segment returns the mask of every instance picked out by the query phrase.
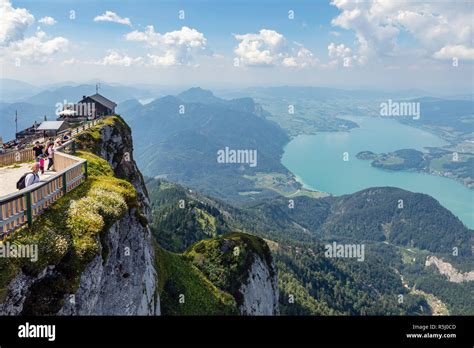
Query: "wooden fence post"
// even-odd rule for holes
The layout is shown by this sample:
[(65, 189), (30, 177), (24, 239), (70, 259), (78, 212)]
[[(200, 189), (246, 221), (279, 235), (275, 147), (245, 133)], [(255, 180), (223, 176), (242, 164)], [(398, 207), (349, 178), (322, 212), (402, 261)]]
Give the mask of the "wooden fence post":
[(67, 192), (66, 171), (62, 176), (62, 187), (64, 195), (68, 194), (67, 193)]
[(27, 218), (28, 226), (31, 226), (32, 224), (32, 207), (31, 196), (31, 192), (29, 191), (25, 193), (26, 202), (26, 206)]

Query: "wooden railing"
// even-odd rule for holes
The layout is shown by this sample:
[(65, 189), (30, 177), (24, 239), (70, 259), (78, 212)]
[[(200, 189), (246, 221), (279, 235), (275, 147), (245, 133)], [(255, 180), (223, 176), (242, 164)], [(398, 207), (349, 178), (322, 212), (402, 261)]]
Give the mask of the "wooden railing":
[(34, 151), (30, 148), (26, 149), (25, 149), (4, 154), (0, 155), (0, 166), (5, 166), (10, 165), (16, 163), (26, 162), (33, 161), (34, 159)]
[(26, 223), (31, 225), (35, 217), (41, 214), (52, 204), (58, 199), (82, 183), (87, 177), (87, 160), (65, 153), (68, 150), (73, 152), (75, 148), (75, 140), (72, 140), (57, 148), (55, 154), (55, 169), (57, 173), (43, 182), (38, 183), (19, 191), (0, 198), (0, 240), (9, 234)]
[[(29, 162), (35, 160), (34, 153), (31, 147), (20, 150), (14, 151), (14, 150), (4, 154), (0, 154), (0, 166), (6, 166), (18, 163)], [(71, 133), (71, 137), (73, 137), (85, 130), (86, 130), (100, 123), (102, 119), (97, 119), (90, 121), (86, 121), (81, 125), (69, 129), (61, 132), (57, 136), (67, 133)], [(32, 139), (32, 144), (36, 141), (44, 142), (46, 140), (42, 138), (38, 138), (33, 140)]]

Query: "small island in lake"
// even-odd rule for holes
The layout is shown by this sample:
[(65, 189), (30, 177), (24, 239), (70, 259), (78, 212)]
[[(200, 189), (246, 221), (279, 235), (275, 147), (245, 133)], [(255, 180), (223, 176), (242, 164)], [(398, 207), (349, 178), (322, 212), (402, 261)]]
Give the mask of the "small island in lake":
[(361, 151), (355, 156), (361, 160), (371, 160), (371, 166), (378, 168), (395, 171), (417, 171), (442, 176), (449, 177), (459, 181), (469, 188), (474, 188), (474, 182), (473, 178), (474, 168), (474, 158), (464, 153), (455, 153), (439, 148), (428, 148), (429, 152), (423, 152), (413, 149), (403, 149), (387, 153), (381, 153), (377, 154), (370, 151)]

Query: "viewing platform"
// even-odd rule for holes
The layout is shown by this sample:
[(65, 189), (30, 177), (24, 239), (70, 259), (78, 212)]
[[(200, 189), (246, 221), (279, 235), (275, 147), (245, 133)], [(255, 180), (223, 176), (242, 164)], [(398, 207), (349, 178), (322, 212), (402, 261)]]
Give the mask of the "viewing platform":
[[(17, 191), (16, 184), (20, 177), (26, 173), (30, 172), (33, 162), (29, 162), (27, 163), (16, 164), (10, 166), (0, 167), (0, 178), (1, 182), (0, 189), (0, 197), (8, 195)], [(40, 182), (43, 182), (52, 176), (56, 172), (52, 171), (45, 170), (44, 174), (39, 173)]]
[[(0, 155), (0, 241), (20, 227), (26, 224), (31, 225), (35, 217), (39, 216), (52, 204), (87, 179), (87, 160), (74, 156), (76, 144), (75, 136), (88, 129), (100, 123), (101, 119), (87, 121), (77, 127), (67, 130), (71, 133), (72, 139), (54, 149), (54, 170), (45, 170), (44, 174), (38, 173), (41, 181), (21, 190), (17, 190), (16, 184), (23, 174), (30, 172), (35, 160), (33, 151), (31, 147), (21, 150)], [(48, 160), (44, 161), (47, 167)]]

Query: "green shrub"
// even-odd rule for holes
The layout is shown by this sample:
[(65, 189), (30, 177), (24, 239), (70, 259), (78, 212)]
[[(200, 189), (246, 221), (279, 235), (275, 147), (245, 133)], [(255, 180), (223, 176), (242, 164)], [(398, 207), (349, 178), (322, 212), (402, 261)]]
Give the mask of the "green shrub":
[[(155, 242), (155, 266), (158, 273), (158, 286), (161, 304), (161, 310), (163, 315), (236, 315), (238, 312), (235, 299), (228, 293), (219, 289), (203, 275), (203, 273), (184, 257), (182, 255), (169, 252), (162, 248)], [(184, 303), (179, 301), (184, 299)]]

